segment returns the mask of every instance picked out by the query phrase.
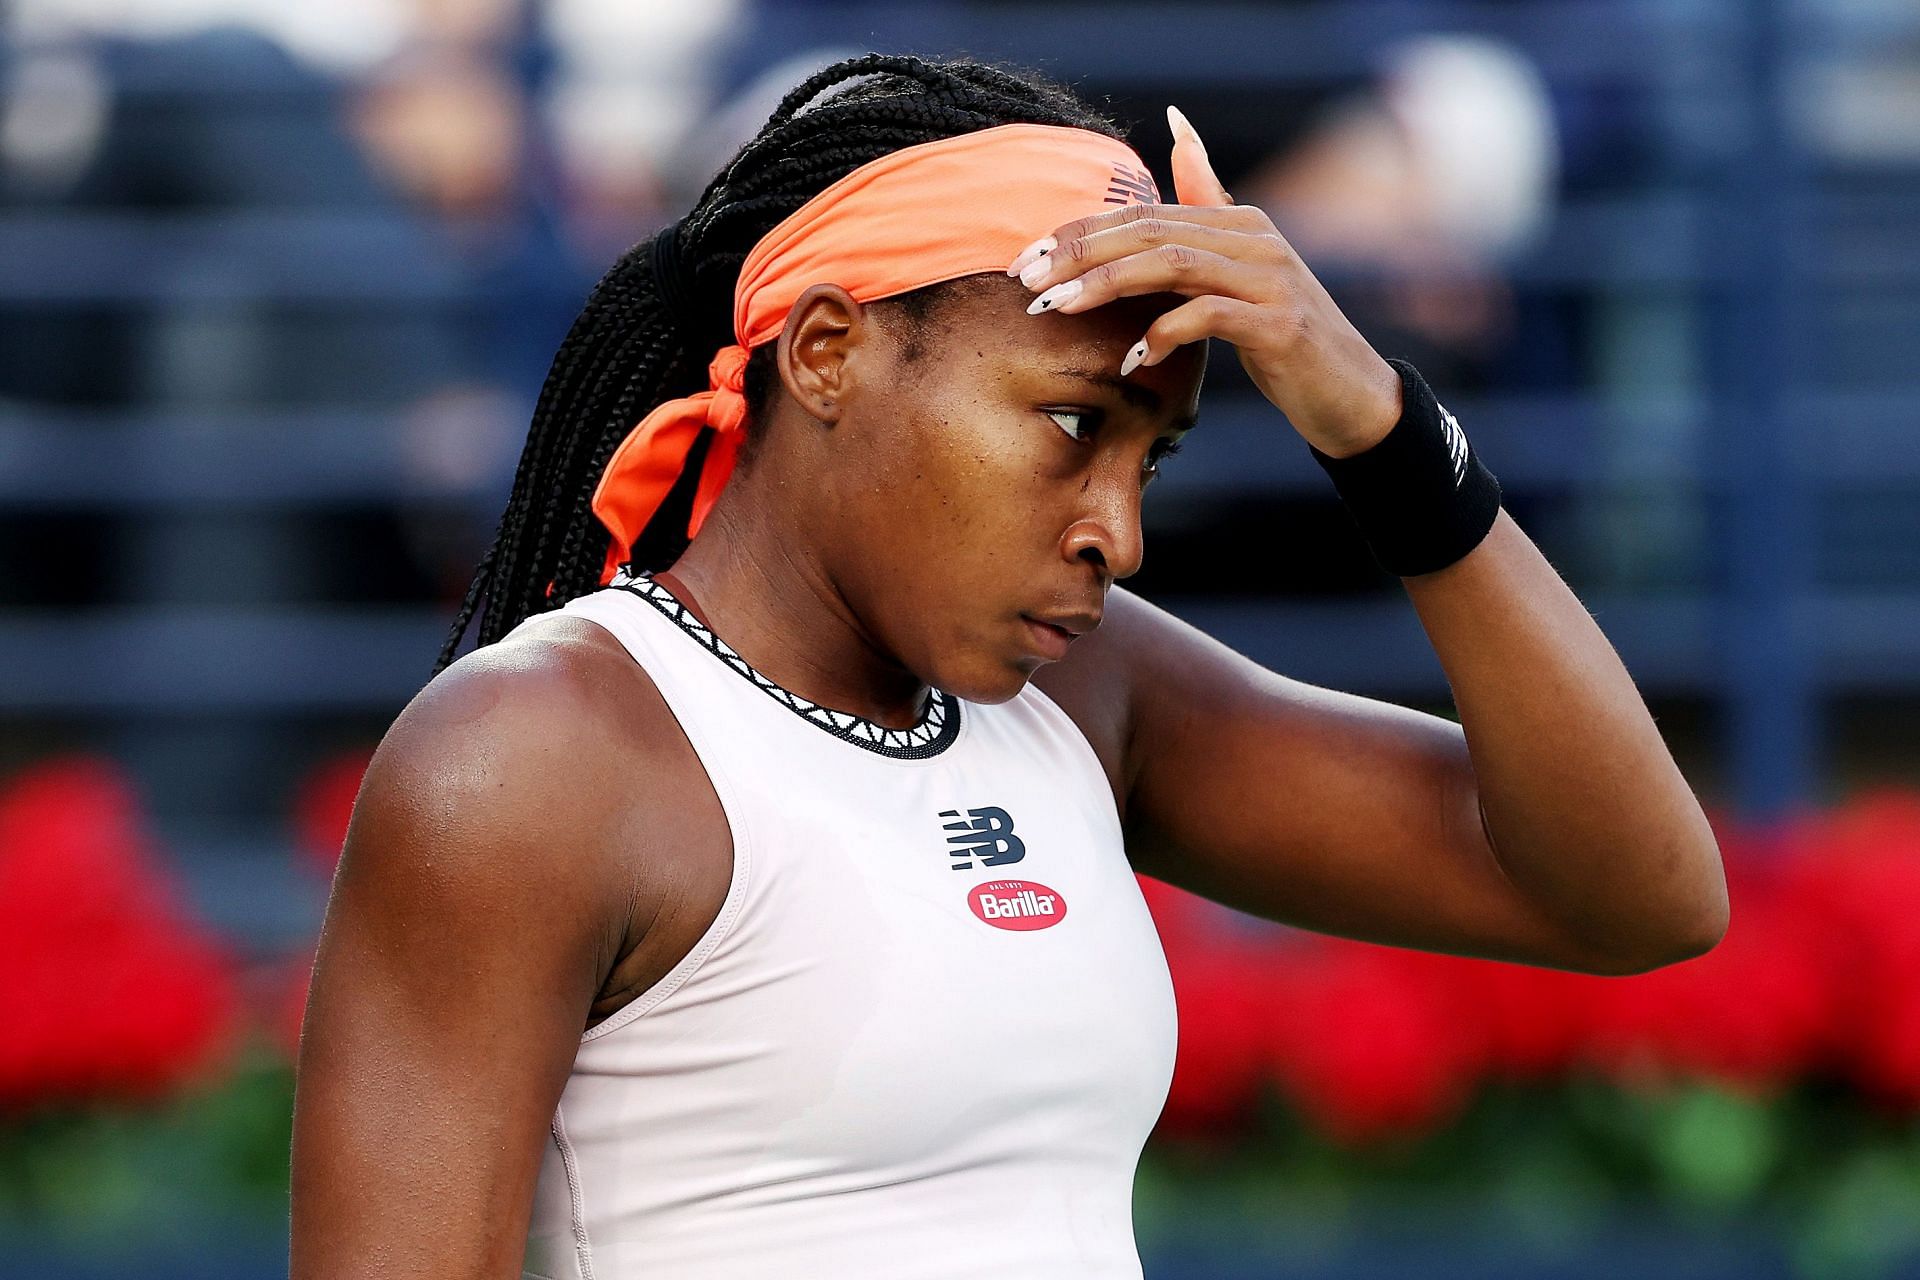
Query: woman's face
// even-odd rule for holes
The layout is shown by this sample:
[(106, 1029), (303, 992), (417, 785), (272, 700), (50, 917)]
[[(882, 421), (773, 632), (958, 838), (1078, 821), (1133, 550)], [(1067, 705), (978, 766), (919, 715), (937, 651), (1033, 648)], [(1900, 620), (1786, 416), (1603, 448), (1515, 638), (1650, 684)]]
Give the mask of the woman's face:
[[(909, 358), (902, 326), (884, 324), (871, 307), (838, 341), (797, 334), (792, 356), (832, 375), (833, 420), (811, 423), (819, 451), (811, 473), (822, 477), (810, 524), (830, 577), (878, 644), (921, 679), (970, 700), (994, 704), (1016, 695), (1039, 665), (1062, 657), (1061, 636), (1028, 620), (1053, 619), (1077, 633), (1096, 625), (1109, 585), (1138, 571), (1142, 557), (1141, 502), (1161, 455), (1193, 422), (1205, 358), (1204, 343), (1181, 348), (1157, 365), (1118, 376), (1121, 360), (1158, 315), (1186, 299), (1168, 294), (1118, 300), (1080, 314), (1024, 313), (1032, 294), (1015, 280), (987, 277), (972, 291), (935, 309), (915, 337), (919, 358)], [(803, 368), (799, 391), (823, 395)]]

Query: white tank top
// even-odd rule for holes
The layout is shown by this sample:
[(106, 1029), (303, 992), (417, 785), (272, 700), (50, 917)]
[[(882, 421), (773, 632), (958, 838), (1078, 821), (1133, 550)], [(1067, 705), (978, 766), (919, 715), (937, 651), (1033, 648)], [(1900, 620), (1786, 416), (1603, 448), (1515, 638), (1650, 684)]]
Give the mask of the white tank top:
[(582, 1036), (539, 1175), (522, 1275), (560, 1280), (979, 1280), (1140, 1277), (1131, 1201), (1138, 1156), (1167, 1096), (1175, 1049), (1174, 997), (1158, 937), (1126, 859), (1110, 785), (1088, 741), (1058, 705), (1031, 684), (1006, 704), (980, 705), (932, 690), (919, 725), (900, 731), (817, 706), (766, 681), (651, 578), (621, 575), (609, 586), (521, 624), (572, 614), (605, 627), (649, 673), (704, 764), (732, 830), (731, 887), (713, 924), (667, 977)]

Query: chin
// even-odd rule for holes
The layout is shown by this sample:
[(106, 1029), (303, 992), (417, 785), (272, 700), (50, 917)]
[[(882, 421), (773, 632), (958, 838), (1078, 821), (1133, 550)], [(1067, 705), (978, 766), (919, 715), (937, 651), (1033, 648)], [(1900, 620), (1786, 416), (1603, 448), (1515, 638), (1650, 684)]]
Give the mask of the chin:
[(1028, 683), (1034, 669), (1046, 663), (1029, 656), (997, 663), (969, 664), (966, 670), (945, 673), (930, 682), (948, 693), (972, 703), (990, 705), (1006, 702), (1018, 696)]

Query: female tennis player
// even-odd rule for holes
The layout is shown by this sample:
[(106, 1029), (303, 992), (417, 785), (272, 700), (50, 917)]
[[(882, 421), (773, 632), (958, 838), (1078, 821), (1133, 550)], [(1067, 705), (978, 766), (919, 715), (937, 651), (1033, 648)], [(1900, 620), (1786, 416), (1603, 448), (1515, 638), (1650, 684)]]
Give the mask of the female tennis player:
[[(1375, 354), (1259, 210), (1233, 206), (1190, 128), (1174, 117), (1172, 204), (1110, 122), (1057, 86), (971, 63), (866, 56), (801, 83), (677, 225), (626, 254), (595, 291), (551, 367), (508, 506), (435, 677), (391, 726), (361, 790), (321, 941), (301, 1051), (293, 1160), (293, 1276), (722, 1280), (1138, 1277), (1131, 1184), (1173, 1068), (1176, 1018), (1165, 961), (1133, 875), (1143, 871), (1261, 916), (1356, 939), (1603, 974), (1635, 973), (1703, 953), (1723, 934), (1728, 908), (1716, 841), (1623, 667), (1581, 604), (1499, 506), (1497, 485), (1415, 370)], [(1194, 420), (1207, 338), (1227, 340), (1275, 409), (1273, 449), (1304, 437), (1382, 563), (1400, 575), (1452, 685), (1461, 723), (1288, 680), (1114, 585), (1140, 567), (1142, 493)], [(482, 598), (481, 647), (447, 665)], [(1313, 553), (1278, 544), (1219, 548), (1245, 558)]]

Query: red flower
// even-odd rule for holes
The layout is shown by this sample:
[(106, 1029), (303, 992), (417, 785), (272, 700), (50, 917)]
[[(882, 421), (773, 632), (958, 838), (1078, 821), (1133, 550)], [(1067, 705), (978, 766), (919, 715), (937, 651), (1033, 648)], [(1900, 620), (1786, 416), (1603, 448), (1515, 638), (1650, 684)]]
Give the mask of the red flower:
[(1233, 929), (1234, 912), (1148, 876), (1137, 878), (1166, 952), (1178, 1009), (1179, 1035), (1175, 1068), (1166, 1104), (1159, 1121), (1159, 1133), (1190, 1137), (1232, 1132), (1246, 1126), (1265, 1075), (1259, 1040), (1261, 1029), (1272, 1018), (1266, 993), (1259, 984), (1266, 949)]
[(111, 765), (86, 759), (43, 765), (13, 780), (0, 795), (0, 1107), (17, 1108), (53, 1100), (109, 1095), (149, 1096), (174, 1088), (207, 1067), (228, 1048), (235, 1025), (236, 993), (230, 962), (212, 938), (189, 921), (141, 829), (132, 790)]
[(1173, 1078), (1159, 1124), (1162, 1132), (1189, 1136), (1234, 1131), (1248, 1122), (1266, 1072), (1260, 1037), (1274, 1014), (1268, 994), (1255, 979), (1261, 968), (1255, 954), (1188, 952), (1170, 960), (1178, 1010), (1179, 1041)]
[(1417, 1137), (1452, 1119), (1472, 1094), (1483, 1062), (1483, 1040), (1478, 1028), (1463, 1023), (1445, 972), (1417, 952), (1350, 942), (1330, 942), (1303, 953), (1298, 968), (1273, 978), (1287, 988), (1279, 1014), (1268, 1027), (1266, 1039), (1272, 1068), (1293, 1102), (1324, 1134), (1345, 1145), (1364, 1145), (1392, 1137)]
[(1706, 1078), (1759, 1094), (1775, 1093), (1800, 1079), (1823, 1062), (1832, 1032), (1833, 988), (1820, 933), (1782, 890), (1780, 861), (1747, 867), (1729, 859), (1730, 926), (1726, 937), (1706, 956), (1633, 977), (1605, 979), (1595, 993), (1585, 1053), (1588, 1062), (1623, 1080), (1654, 1082), (1676, 1076)]
[(1431, 958), (1439, 973), (1450, 975), (1461, 1022), (1477, 1029), (1482, 1043), (1482, 1060), (1489, 1077), (1518, 1082), (1532, 1082), (1562, 1077), (1581, 1061), (1593, 1020), (1594, 1005), (1603, 979), (1577, 973), (1506, 962), (1437, 956)]
[(1627, 1085), (1703, 1077), (1753, 1093), (1774, 1093), (1810, 1076), (1839, 1074), (1902, 1113), (1920, 1111), (1920, 794), (1879, 789), (1831, 812), (1756, 827), (1714, 816), (1727, 870), (1732, 916), (1728, 935), (1706, 956), (1634, 977), (1610, 978), (1372, 946), (1266, 926), (1154, 882), (1142, 881), (1173, 966), (1182, 1015), (1180, 1061), (1169, 1111), (1173, 1127), (1218, 1128), (1246, 1116), (1264, 1078), (1275, 1080), (1308, 1118), (1335, 1140), (1351, 1144), (1418, 1135), (1446, 1122), (1483, 1079), (1546, 1080), (1595, 1069)]
[(1829, 1038), (1829, 1055), (1834, 1064), (1873, 1097), (1904, 1111), (1920, 1110), (1920, 795), (1889, 789), (1864, 792), (1828, 816), (1803, 822), (1795, 832), (1805, 851), (1790, 866), (1786, 882), (1795, 908), (1821, 940), (1835, 1008)]

